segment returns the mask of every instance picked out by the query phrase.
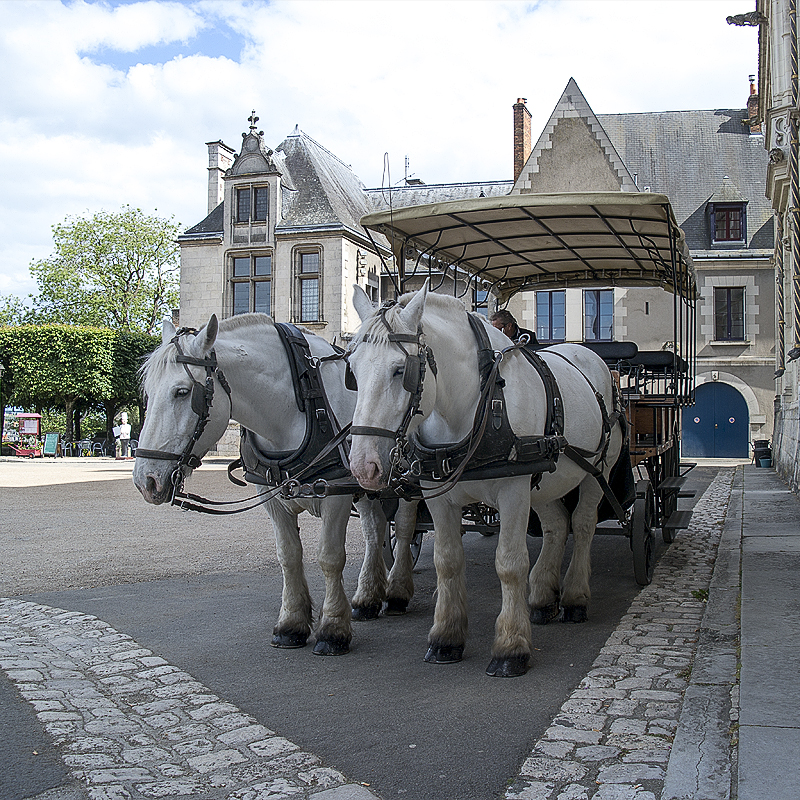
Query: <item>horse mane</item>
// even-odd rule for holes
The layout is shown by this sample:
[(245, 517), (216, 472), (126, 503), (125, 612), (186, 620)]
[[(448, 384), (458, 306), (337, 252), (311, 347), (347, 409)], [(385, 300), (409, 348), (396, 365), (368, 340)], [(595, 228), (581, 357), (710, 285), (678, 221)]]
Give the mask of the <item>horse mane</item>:
[[(149, 394), (153, 387), (157, 385), (163, 380), (165, 375), (176, 363), (177, 349), (172, 341), (159, 345), (146, 359), (139, 371), (142, 388), (145, 395)], [(261, 313), (247, 313), (233, 316), (220, 321), (218, 335), (258, 325), (264, 325), (275, 326), (271, 316)]]
[[(367, 339), (372, 342), (388, 344), (388, 337), (389, 331), (383, 323), (376, 309), (374, 314), (362, 323), (361, 327), (352, 340), (354, 344)], [(461, 299), (451, 296), (429, 291), (426, 298), (426, 312), (431, 309), (442, 311), (464, 312), (467, 308)], [(386, 321), (393, 330), (398, 332), (406, 327), (400, 324), (399, 315), (401, 310), (406, 307), (417, 292), (410, 292), (402, 295), (396, 304), (386, 309), (385, 314)]]

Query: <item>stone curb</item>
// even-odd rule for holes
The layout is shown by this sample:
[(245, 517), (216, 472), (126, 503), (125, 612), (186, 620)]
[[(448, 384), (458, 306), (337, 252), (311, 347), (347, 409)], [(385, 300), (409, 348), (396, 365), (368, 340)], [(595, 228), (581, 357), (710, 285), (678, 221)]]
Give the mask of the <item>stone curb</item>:
[[(719, 511), (727, 507), (736, 470), (723, 468), (696, 504), (690, 528), (680, 534), (660, 560), (651, 585), (642, 589), (596, 659), (591, 670), (572, 693), (505, 793), (505, 800), (655, 800), (662, 797), (668, 772), (675, 775), (678, 763), (688, 764), (682, 751), (671, 760), (671, 749), (682, 718), (682, 708), (688, 700), (687, 712), (704, 707), (700, 682), (690, 686), (689, 679), (700, 640), (705, 638), (702, 623), (707, 610), (705, 600), (713, 590), (717, 609), (717, 590), (728, 591), (712, 584), (717, 549), (723, 534), (724, 514)], [(723, 709), (730, 709), (730, 692), (722, 681), (709, 687), (718, 693), (728, 691), (722, 702)], [(722, 731), (708, 740), (721, 747)], [(706, 795), (691, 794), (693, 800)]]

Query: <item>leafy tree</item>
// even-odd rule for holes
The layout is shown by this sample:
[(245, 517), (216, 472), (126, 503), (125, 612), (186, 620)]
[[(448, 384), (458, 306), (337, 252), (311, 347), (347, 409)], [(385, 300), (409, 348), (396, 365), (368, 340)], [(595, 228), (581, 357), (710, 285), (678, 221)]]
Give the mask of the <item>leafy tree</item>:
[(129, 404), (140, 403), (138, 370), (145, 355), (158, 346), (159, 338), (138, 332), (123, 332), (105, 329), (59, 325), (25, 325), (0, 329), (0, 360), (6, 368), (3, 377), (0, 400), (2, 408), (9, 400), (20, 406), (40, 409), (62, 407), (66, 409), (66, 435), (69, 440), (80, 439), (80, 417), (75, 413), (79, 408), (102, 407), (106, 414), (106, 437), (112, 438), (112, 429), (117, 411)]
[(34, 321), (52, 322), (153, 333), (178, 302), (179, 268), (177, 237), (180, 227), (174, 220), (145, 215), (140, 209), (124, 206), (119, 213), (100, 211), (89, 217), (68, 217), (64, 223), (53, 226), (54, 251), (48, 258), (31, 263), (30, 270), (38, 284), (39, 296), (32, 296)]
[(20, 325), (27, 321), (30, 310), (26, 308), (21, 299), (13, 295), (7, 296), (0, 296), (0, 327), (5, 326)]

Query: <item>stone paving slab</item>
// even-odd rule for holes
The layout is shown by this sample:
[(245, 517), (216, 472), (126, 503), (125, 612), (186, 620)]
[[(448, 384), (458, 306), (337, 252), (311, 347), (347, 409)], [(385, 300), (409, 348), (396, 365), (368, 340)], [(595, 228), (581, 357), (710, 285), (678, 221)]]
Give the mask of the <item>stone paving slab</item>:
[[(663, 797), (698, 799), (697, 789), (730, 788), (730, 721), (733, 705), (730, 685), (692, 689), (687, 693), (725, 516), (719, 511), (728, 507), (735, 471), (723, 468), (696, 505), (689, 530), (683, 531), (658, 563), (651, 585), (642, 590), (600, 653), (591, 670), (561, 708), (561, 712), (536, 745), (504, 797), (508, 800), (652, 800)], [(673, 761), (670, 756), (686, 698), (690, 714)], [(709, 730), (706, 719), (719, 719), (716, 731)], [(705, 775), (696, 767), (706, 758)], [(728, 795), (702, 794), (704, 800)], [(669, 766), (672, 770), (669, 785), (665, 786)]]
[[(86, 787), (88, 800), (140, 800), (163, 797), (208, 800), (261, 800), (293, 797), (299, 800), (374, 800), (375, 796), (366, 785), (350, 780), (214, 694), (211, 690), (96, 617), (12, 599), (0, 600), (0, 664), (29, 703), (33, 704), (40, 721), (62, 751), (74, 778)], [(642, 590), (586, 675), (527, 758), (505, 794), (507, 800), (650, 800), (661, 797), (668, 771), (677, 761), (670, 751), (680, 725), (691, 731), (682, 714), (683, 705), (722, 714), (722, 728), (705, 743), (685, 735), (677, 741), (684, 764), (713, 747), (723, 750), (728, 744), (725, 714), (735, 717), (735, 700), (728, 685), (730, 663), (709, 690), (689, 683), (696, 651), (704, 646), (701, 632), (709, 598), (715, 595), (724, 606), (726, 586), (718, 585), (716, 595), (709, 592), (714, 564), (735, 471), (723, 468), (696, 506), (691, 527), (680, 534), (660, 561), (652, 584)], [(709, 617), (709, 646), (728, 645), (730, 618), (721, 611)], [(726, 776), (709, 767), (706, 783), (724, 784)], [(724, 566), (730, 576), (735, 574), (735, 560), (729, 553)]]
[(148, 800), (152, 798), (211, 800), (276, 800), (283, 798), (331, 800), (374, 800), (375, 796), (364, 786), (349, 781), (339, 772), (320, 764), (320, 759), (258, 723), (185, 673), (96, 617), (13, 599), (0, 599), (0, 665), (23, 697), (32, 704), (42, 725), (58, 746), (73, 777), (85, 787), (88, 800)]

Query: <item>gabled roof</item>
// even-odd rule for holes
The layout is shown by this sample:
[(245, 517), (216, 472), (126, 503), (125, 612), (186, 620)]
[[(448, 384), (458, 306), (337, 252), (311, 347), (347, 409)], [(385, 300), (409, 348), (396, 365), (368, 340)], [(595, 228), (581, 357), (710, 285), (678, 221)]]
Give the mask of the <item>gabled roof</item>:
[[(514, 185), (513, 193), (553, 191), (586, 191), (608, 189), (617, 189), (623, 191), (638, 191), (633, 177), (583, 95), (574, 79), (570, 79)], [(612, 182), (604, 186), (596, 185), (579, 185), (584, 180), (592, 180), (581, 161), (574, 162), (578, 185), (568, 185), (569, 178), (562, 173), (559, 177), (559, 181), (568, 181), (557, 189), (551, 186), (536, 186), (541, 182), (537, 177), (543, 162), (551, 151), (564, 139), (556, 133), (560, 125), (564, 128), (573, 127), (573, 121), (586, 125), (587, 141), (593, 141), (597, 158), (592, 166), (597, 167), (600, 160), (604, 160), (608, 173), (606, 180)], [(582, 159), (591, 159), (594, 154), (589, 148), (587, 153), (576, 154)]]

